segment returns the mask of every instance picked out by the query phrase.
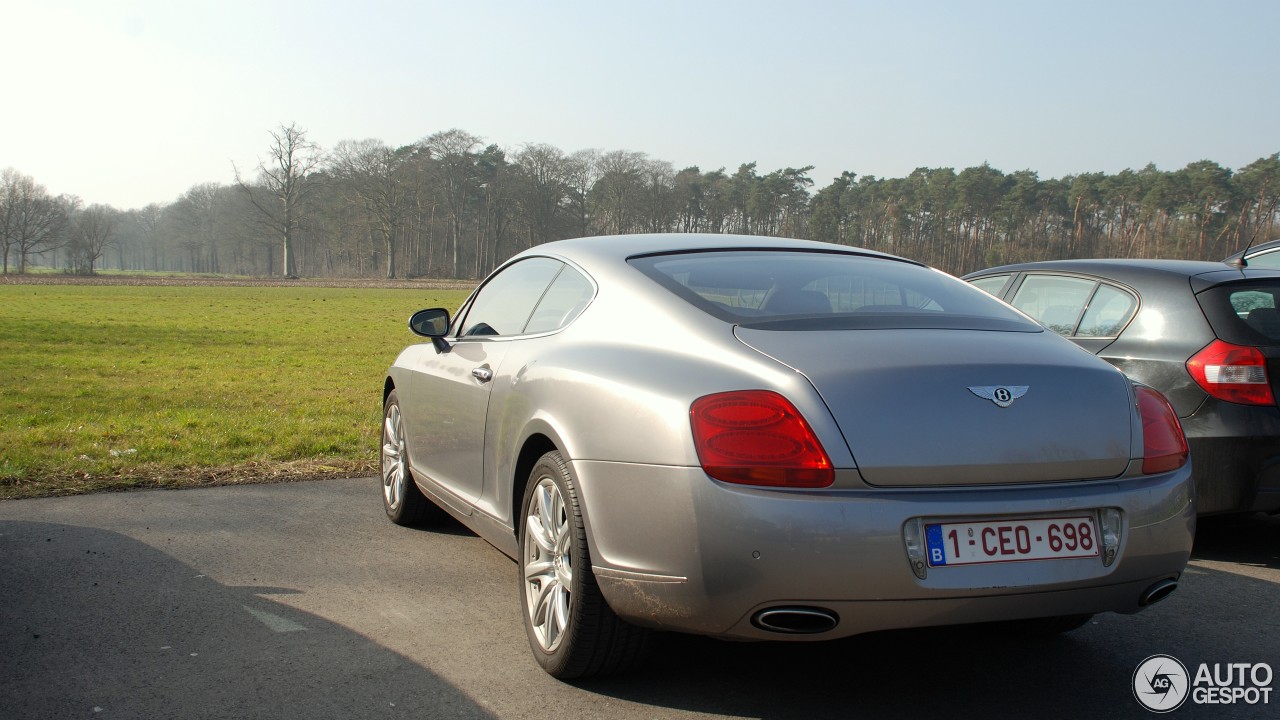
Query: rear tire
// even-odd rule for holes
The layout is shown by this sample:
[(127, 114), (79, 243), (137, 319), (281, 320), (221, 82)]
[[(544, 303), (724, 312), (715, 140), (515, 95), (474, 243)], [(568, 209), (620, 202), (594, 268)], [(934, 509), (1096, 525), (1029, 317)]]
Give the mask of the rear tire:
[(397, 525), (410, 526), (436, 521), (444, 515), (443, 511), (426, 498), (418, 488), (409, 468), (406, 432), (396, 393), (393, 389), (384, 403), (384, 419), (381, 436), (380, 470), (384, 508), (389, 519)]
[(650, 631), (630, 625), (616, 616), (609, 607), (594, 578), (576, 487), (563, 456), (553, 451), (542, 456), (531, 471), (521, 506), (518, 566), (522, 615), (535, 660), (552, 676), (562, 680), (600, 676), (627, 670), (641, 661), (647, 649)]

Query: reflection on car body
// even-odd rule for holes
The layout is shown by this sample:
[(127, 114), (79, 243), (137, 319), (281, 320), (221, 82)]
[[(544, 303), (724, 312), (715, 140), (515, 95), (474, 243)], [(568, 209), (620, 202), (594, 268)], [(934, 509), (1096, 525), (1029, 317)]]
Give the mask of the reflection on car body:
[(1097, 611), (1135, 612), (1172, 592), (1190, 551), (1195, 517), (1185, 439), (1167, 400), (987, 295), (949, 276), (901, 258), (823, 243), (729, 235), (640, 235), (569, 240), (534, 247), (497, 268), (458, 310), (427, 309), (412, 316), (411, 329), (432, 341), (407, 347), (388, 371), (384, 394), (382, 482), (386, 512), (398, 524), (425, 522), (447, 511), (517, 561), (522, 613), (535, 659), (557, 678), (581, 677), (626, 669), (642, 655), (652, 629), (746, 640), (825, 639), (890, 628), (1010, 620), (1043, 631), (1071, 630)]

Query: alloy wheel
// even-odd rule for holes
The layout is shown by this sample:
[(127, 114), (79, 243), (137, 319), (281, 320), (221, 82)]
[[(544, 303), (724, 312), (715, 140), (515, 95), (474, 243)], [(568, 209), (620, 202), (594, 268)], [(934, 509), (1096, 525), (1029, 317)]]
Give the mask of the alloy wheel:
[(570, 623), (570, 607), (573, 572), (571, 552), (572, 536), (569, 514), (559, 487), (550, 477), (542, 477), (538, 482), (527, 511), (523, 556), (526, 608), (533, 632), (541, 648), (547, 652), (555, 651)]
[(396, 509), (404, 498), (408, 475), (403, 423), (398, 405), (392, 404), (388, 409), (384, 420), (381, 464), (384, 498), (388, 509)]

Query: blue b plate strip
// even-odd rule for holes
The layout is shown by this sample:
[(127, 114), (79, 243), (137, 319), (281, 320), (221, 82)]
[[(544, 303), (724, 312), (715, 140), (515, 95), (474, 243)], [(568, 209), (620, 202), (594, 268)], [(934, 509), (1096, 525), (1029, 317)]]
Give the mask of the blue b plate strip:
[(926, 525), (926, 544), (930, 566), (944, 566), (947, 564), (941, 525)]

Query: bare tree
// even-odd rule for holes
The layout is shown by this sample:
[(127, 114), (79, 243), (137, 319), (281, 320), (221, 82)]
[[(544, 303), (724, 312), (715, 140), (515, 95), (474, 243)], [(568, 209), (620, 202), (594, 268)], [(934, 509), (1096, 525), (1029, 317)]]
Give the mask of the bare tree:
[(151, 254), (151, 269), (156, 270), (164, 269), (161, 244), (161, 234), (160, 230), (165, 208), (157, 203), (151, 203), (136, 212), (137, 221), (144, 241), (149, 247)]
[(3, 273), (8, 275), (9, 259), (10, 251), (13, 245), (16, 232), (14, 228), (16, 204), (13, 199), (14, 189), (20, 176), (14, 168), (6, 168), (0, 175), (0, 251), (2, 255)]
[(452, 277), (460, 277), (459, 249), (462, 237), (468, 199), (476, 195), (477, 179), (476, 156), (474, 150), (481, 142), (480, 138), (458, 129), (452, 129), (431, 135), (422, 142), (428, 149), (440, 173), (445, 197), (445, 206), (450, 222), (450, 243), (452, 259)]
[(67, 214), (63, 202), (50, 196), (44, 186), (37, 184), (34, 179), (10, 168), (0, 173), (0, 217), (5, 255), (4, 270), (8, 273), (8, 258), (10, 251), (17, 255), (19, 275), (25, 273), (31, 255), (57, 249), (63, 241), (67, 222)]
[(71, 243), (71, 262), (73, 271), (79, 274), (92, 275), (99, 260), (101, 260), (107, 248), (115, 242), (115, 231), (119, 214), (114, 208), (96, 203), (77, 213), (72, 224)]
[(165, 211), (164, 216), (167, 234), (174, 238), (177, 247), (186, 253), (186, 262), (183, 268), (189, 272), (221, 272), (219, 246), (225, 235), (219, 227), (218, 196), (223, 187), (217, 183), (201, 183), (191, 187)]
[(306, 132), (292, 123), (270, 133), (273, 140), (268, 161), (260, 161), (258, 181), (270, 200), (263, 198), (244, 182), (238, 169), (233, 166), (237, 184), (245, 193), (271, 229), (283, 239), (283, 273), (285, 277), (297, 277), (297, 271), (294, 247), (294, 235), (303, 218), (304, 200), (313, 184), (309, 177), (320, 165), (324, 157), (320, 146), (306, 139)]
[(648, 232), (667, 232), (675, 225), (676, 211), (675, 203), (676, 173), (671, 163), (663, 160), (647, 159), (643, 164), (640, 171), (643, 194), (641, 201), (641, 227)]
[(398, 236), (407, 217), (413, 207), (413, 185), (407, 177), (407, 169), (413, 154), (407, 150), (394, 151), (379, 140), (368, 139), (360, 141), (344, 140), (335, 147), (329, 162), (330, 170), (342, 183), (349, 199), (360, 205), (371, 218), (383, 240), (387, 263), (386, 278), (397, 277), (397, 250)]
[(602, 222), (605, 234), (620, 234), (634, 231), (638, 224), (636, 218), (640, 213), (638, 207), (643, 191), (643, 175), (650, 159), (643, 153), (626, 151), (612, 151), (599, 156), (600, 177), (591, 189), (590, 196), (594, 213), (598, 221)]
[(525, 247), (531, 247), (554, 239), (557, 217), (569, 192), (568, 165), (563, 152), (554, 146), (543, 144), (531, 144), (523, 147), (514, 157), (520, 183), (515, 201), (520, 207), (527, 226), (528, 235)]
[(595, 149), (588, 149), (575, 152), (566, 159), (566, 175), (574, 218), (574, 233), (580, 236), (590, 235), (592, 228), (592, 217), (588, 200), (589, 194), (601, 176), (601, 153)]

